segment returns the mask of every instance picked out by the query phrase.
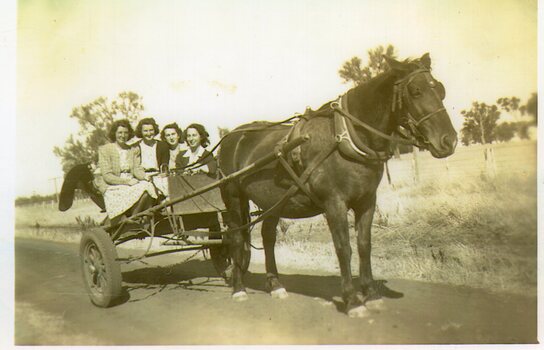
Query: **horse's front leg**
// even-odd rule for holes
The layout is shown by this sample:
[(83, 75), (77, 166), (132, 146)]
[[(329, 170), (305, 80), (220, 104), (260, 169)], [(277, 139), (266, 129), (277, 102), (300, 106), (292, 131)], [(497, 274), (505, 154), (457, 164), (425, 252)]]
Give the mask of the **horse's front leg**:
[(349, 239), (349, 232), (347, 216), (347, 208), (344, 202), (338, 200), (325, 203), (325, 214), (331, 233), (339, 263), (341, 274), (341, 282), (343, 299), (346, 305), (346, 311), (350, 317), (364, 317), (366, 310), (361, 300), (357, 298), (356, 291), (353, 285), (351, 270), (351, 247)]
[(360, 266), (360, 283), (365, 301), (380, 299), (381, 296), (376, 288), (372, 273), (371, 260), (371, 230), (376, 204), (376, 195), (373, 195), (370, 199), (365, 201), (358, 206), (354, 208), (355, 216), (355, 224), (358, 235), (357, 236), (357, 242)]
[(266, 290), (270, 292), (272, 297), (282, 299), (288, 297), (288, 295), (285, 289), (279, 280), (275, 257), (276, 229), (280, 217), (269, 217), (264, 220), (262, 225), (261, 232), (263, 243), (265, 257), (266, 275), (266, 284), (265, 286)]

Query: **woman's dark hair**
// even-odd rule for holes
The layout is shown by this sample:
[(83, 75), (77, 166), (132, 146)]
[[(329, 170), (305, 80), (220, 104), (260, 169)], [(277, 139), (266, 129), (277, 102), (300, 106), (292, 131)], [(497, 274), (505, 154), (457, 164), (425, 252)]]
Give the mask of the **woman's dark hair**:
[(142, 138), (142, 127), (145, 125), (152, 125), (154, 128), (154, 136), (155, 136), (160, 132), (159, 127), (154, 118), (149, 117), (141, 120), (139, 122), (136, 128), (135, 133), (137, 137)]
[(196, 129), (199, 134), (201, 138), (201, 145), (204, 147), (208, 146), (210, 142), (209, 141), (209, 135), (204, 126), (200, 124), (196, 123), (192, 123), (184, 130), (183, 135), (183, 137), (186, 141), (187, 137), (187, 130), (191, 128)]
[(115, 133), (116, 135), (117, 130), (120, 126), (124, 127), (128, 129), (129, 135), (128, 140), (129, 140), (134, 136), (134, 132), (132, 127), (127, 119), (120, 119), (122, 120), (117, 120), (113, 122), (111, 126), (108, 135), (108, 137), (112, 143), (116, 141)]
[(180, 128), (177, 123), (173, 122), (175, 123), (171, 123), (164, 126), (161, 132), (161, 140), (166, 142), (165, 135), (165, 130), (168, 129), (174, 129), (178, 135), (180, 139), (179, 141), (180, 143), (184, 141), (183, 138), (184, 133), (183, 132)]

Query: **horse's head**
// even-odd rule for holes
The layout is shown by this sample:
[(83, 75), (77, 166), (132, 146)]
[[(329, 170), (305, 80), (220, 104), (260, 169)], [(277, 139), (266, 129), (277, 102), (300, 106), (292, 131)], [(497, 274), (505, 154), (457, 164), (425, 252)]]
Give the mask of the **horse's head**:
[(443, 158), (453, 154), (457, 143), (457, 134), (445, 109), (442, 101), (445, 97), (445, 87), (431, 75), (431, 56), (427, 53), (417, 60), (400, 62), (392, 58), (384, 56), (390, 67), (392, 74), (396, 77), (393, 99), (393, 110), (398, 112), (400, 125), (409, 130), (418, 141), (421, 146), (429, 150), (434, 157)]

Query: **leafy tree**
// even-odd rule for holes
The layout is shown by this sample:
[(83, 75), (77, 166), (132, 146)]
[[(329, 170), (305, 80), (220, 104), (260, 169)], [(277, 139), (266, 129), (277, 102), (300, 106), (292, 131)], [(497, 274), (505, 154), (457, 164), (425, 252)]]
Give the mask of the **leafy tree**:
[(497, 100), (497, 103), (499, 107), (505, 111), (510, 113), (513, 112), (520, 112), (521, 114), (525, 113), (520, 109), (520, 99), (517, 97), (512, 97), (510, 98), (506, 97), (502, 97)]
[(517, 130), (517, 124), (515, 123), (509, 123), (505, 122), (498, 125), (497, 126), (495, 130), (495, 136), (497, 141), (504, 142), (510, 141), (514, 136)]
[(355, 86), (365, 82), (385, 71), (390, 70), (382, 55), (386, 55), (396, 59), (396, 49), (391, 45), (389, 45), (385, 48), (381, 45), (373, 49), (368, 50), (368, 63), (365, 67), (361, 67), (362, 61), (359, 57), (355, 56), (343, 63), (342, 67), (338, 72), (344, 83), (352, 82)]
[(96, 161), (97, 159), (97, 151), (99, 146), (109, 142), (107, 135), (109, 127), (114, 120), (119, 119), (126, 118), (132, 123), (136, 121), (141, 115), (144, 108), (141, 97), (137, 94), (133, 92), (120, 92), (116, 98), (110, 102), (104, 97), (100, 97), (89, 103), (73, 108), (70, 118), (74, 118), (79, 122), (80, 129), (76, 136), (70, 135), (63, 147), (54, 147), (53, 151), (55, 155), (61, 159), (62, 167), (65, 173), (71, 169), (74, 165)]
[(515, 123), (515, 127), (516, 131), (517, 134), (520, 139), (529, 139), (529, 128), (531, 123), (525, 121), (522, 121)]
[(538, 100), (537, 93), (533, 93), (526, 103), (526, 105), (524, 105), (526, 113), (533, 117), (534, 124), (537, 125), (538, 121)]
[(470, 110), (462, 110), (461, 113), (465, 119), (461, 130), (462, 134), (462, 138), (461, 140), (463, 144), (467, 145), (471, 143), (479, 143), (483, 144), (490, 143), (495, 140), (495, 129), (497, 126), (497, 122), (500, 116), (500, 111), (496, 105), (488, 105), (484, 103), (475, 101)]

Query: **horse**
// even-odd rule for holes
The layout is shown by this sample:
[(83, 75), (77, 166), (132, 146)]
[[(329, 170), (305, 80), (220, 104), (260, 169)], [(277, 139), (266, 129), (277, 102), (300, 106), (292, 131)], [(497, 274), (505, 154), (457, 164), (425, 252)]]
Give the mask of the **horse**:
[[(431, 75), (431, 57), (427, 53), (419, 58), (399, 61), (389, 57), (384, 57), (390, 69), (344, 93), (339, 99), (327, 102), (317, 110), (305, 113), (293, 127), (264, 122), (254, 122), (237, 127), (224, 138), (218, 154), (219, 165), (224, 175), (229, 175), (245, 167), (296, 135), (305, 135), (308, 139), (297, 151), (254, 172), (226, 183), (220, 190), (228, 212), (226, 222), (229, 228), (239, 228), (229, 238), (231, 259), (233, 263), (232, 278), (232, 300), (243, 301), (248, 299), (243, 280), (247, 257), (249, 199), (268, 214), (262, 222), (261, 233), (264, 247), (266, 271), (266, 287), (273, 297), (283, 298), (289, 296), (280, 281), (275, 257), (276, 227), (280, 218), (305, 218), (324, 213), (329, 228), (341, 270), (341, 290), (346, 312), (351, 317), (364, 317), (367, 302), (380, 299), (386, 294), (373, 277), (371, 265), (371, 228), (376, 205), (376, 192), (382, 178), (385, 161), (391, 156), (390, 147), (391, 140), (399, 140), (391, 135), (397, 131), (416, 146), (430, 151), (434, 158), (442, 158), (453, 154), (457, 143), (457, 134), (443, 105), (445, 87)], [(353, 285), (350, 263), (352, 252), (349, 239), (347, 214), (350, 209), (354, 212), (359, 258), (359, 290)], [(290, 181), (298, 189), (286, 199), (285, 194)], [(294, 176), (285, 176), (281, 173), (288, 173)]]

